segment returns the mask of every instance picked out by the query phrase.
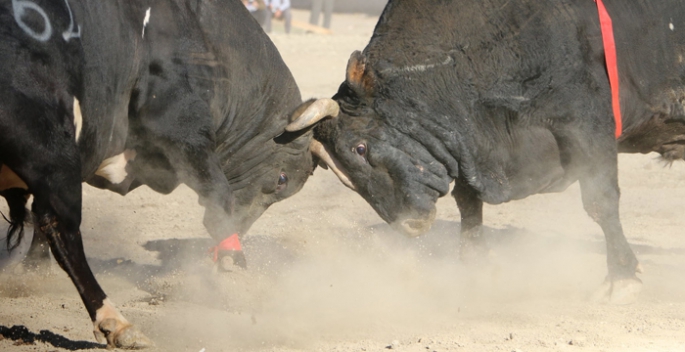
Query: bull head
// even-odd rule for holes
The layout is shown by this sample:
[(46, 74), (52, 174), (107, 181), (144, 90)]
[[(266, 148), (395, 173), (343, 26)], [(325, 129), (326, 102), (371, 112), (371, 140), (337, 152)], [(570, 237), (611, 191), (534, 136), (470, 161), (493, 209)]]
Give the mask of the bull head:
[[(324, 99), (312, 100), (304, 103), (295, 111), (291, 117), (291, 121), (285, 129), (289, 132), (294, 132), (302, 130), (314, 125), (327, 118), (337, 118), (340, 111), (339, 105), (334, 99), (322, 98)], [(349, 88), (359, 100), (364, 100), (372, 94), (374, 87), (375, 76), (367, 66), (367, 61), (364, 55), (359, 51), (354, 51), (351, 55), (347, 65), (346, 74), (346, 81), (342, 84)], [(310, 146), (310, 151), (321, 160), (320, 165), (325, 169), (330, 168), (343, 184), (353, 190), (357, 190), (346, 173), (341, 167), (338, 161), (332, 156), (324, 145), (315, 139), (312, 139)]]
[[(311, 100), (304, 103), (295, 111), (291, 117), (291, 121), (286, 128), (286, 131), (291, 132), (300, 131), (316, 124), (320, 121), (329, 118), (337, 118), (341, 108), (335, 100), (324, 98), (325, 99)], [(347, 65), (346, 74), (346, 80), (343, 85), (348, 87), (354, 94), (353, 95), (363, 100), (370, 95), (374, 87), (374, 74), (367, 69), (367, 61), (363, 54), (359, 51), (354, 51), (351, 55)], [(325, 169), (330, 168), (343, 184), (353, 190), (357, 190), (345, 172), (340, 166), (339, 162), (332, 156), (324, 145), (315, 139), (312, 139), (310, 146), (310, 151), (321, 160), (320, 165)]]
[(314, 131), (314, 141), (310, 144), (312, 153), (319, 156), (321, 162), (325, 162), (345, 185), (359, 193), (384, 220), (407, 235), (416, 236), (429, 229), (435, 217), (435, 203), (439, 197), (449, 192), (450, 179), (444, 164), (435, 159), (429, 150), (420, 144), (421, 130), (416, 136), (406, 131), (421, 127), (418, 122), (410, 119), (407, 125), (396, 128), (387, 123), (385, 116), (412, 114), (411, 107), (397, 102), (387, 95), (385, 88), (389, 83), (383, 75), (391, 63), (379, 61), (358, 51), (352, 54), (347, 65), (346, 78), (332, 99), (339, 104), (340, 113), (337, 117), (319, 122)]

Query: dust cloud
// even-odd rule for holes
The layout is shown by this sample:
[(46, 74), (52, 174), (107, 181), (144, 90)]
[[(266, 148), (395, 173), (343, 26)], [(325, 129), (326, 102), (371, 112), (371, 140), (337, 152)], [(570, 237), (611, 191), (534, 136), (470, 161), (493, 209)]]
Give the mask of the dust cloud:
[[(492, 252), (480, 262), (465, 265), (459, 261), (459, 214), (452, 198), (439, 199), (437, 220), (429, 234), (412, 239), (393, 232), (359, 196), (345, 188), (330, 171), (318, 169), (298, 194), (269, 208), (242, 240), (249, 269), (217, 274), (206, 250), (214, 244), (202, 226), (202, 209), (197, 203), (197, 196), (185, 186), (164, 197), (142, 186), (125, 197), (84, 186), (82, 231), (87, 259), (111, 301), (158, 346), (153, 351), (372, 351), (477, 351), (685, 351), (685, 239), (682, 235), (685, 163), (677, 163), (667, 170), (659, 166), (653, 155), (624, 155), (620, 156), (621, 214), (624, 230), (646, 273), (640, 275), (646, 286), (637, 304), (617, 307), (591, 303), (587, 299), (606, 277), (605, 241), (600, 229), (583, 211), (577, 185), (562, 193), (536, 196), (484, 209), (485, 235)], [(0, 348), (16, 351), (86, 349), (93, 348), (92, 326), (74, 287), (54, 263), (51, 275), (31, 278), (15, 266), (26, 247), (21, 247), (10, 259), (0, 247), (0, 331), (22, 325), (35, 335), (47, 331), (57, 338), (41, 340), (34, 345), (15, 345), (11, 338), (0, 339)], [(377, 18), (360, 15), (335, 15), (333, 36), (273, 33), (271, 37), (299, 84), (304, 98), (333, 96), (343, 78), (349, 54), (367, 44)], [(306, 22), (307, 11), (294, 11), (294, 17)], [(7, 228), (0, 223), (0, 239)], [(6, 205), (0, 201), (0, 210), (7, 213)]]
[[(244, 242), (249, 262), (247, 271), (211, 274), (205, 263), (183, 269), (166, 278), (157, 279), (157, 294), (166, 296), (166, 304), (195, 306), (175, 309), (155, 324), (151, 337), (158, 341), (175, 341), (171, 346), (182, 344), (191, 336), (203, 341), (224, 340), (224, 347), (253, 350), (284, 348), (311, 350), (348, 341), (382, 340), (387, 342), (439, 332), (459, 331), (459, 322), (504, 311), (523, 309), (529, 314), (546, 307), (540, 301), (561, 300), (581, 303), (602, 280), (603, 261), (601, 251), (595, 252), (597, 245), (539, 236), (516, 229), (487, 229), (486, 234), (493, 249), (491, 254), (480, 262), (465, 266), (458, 258), (458, 223), (439, 221), (431, 232), (420, 238), (406, 238), (382, 224), (330, 234), (310, 233), (304, 228), (283, 240), (247, 236)], [(598, 275), (586, 275), (598, 268)]]

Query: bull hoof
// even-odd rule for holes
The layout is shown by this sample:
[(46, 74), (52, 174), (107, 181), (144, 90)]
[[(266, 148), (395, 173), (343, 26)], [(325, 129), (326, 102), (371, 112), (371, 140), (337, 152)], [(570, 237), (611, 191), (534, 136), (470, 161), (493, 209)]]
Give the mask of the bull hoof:
[(219, 271), (224, 272), (230, 272), (235, 271), (241, 269), (246, 269), (246, 259), (243, 251), (223, 251), (219, 250), (217, 262)]
[(141, 332), (133, 326), (130, 326), (123, 329), (117, 334), (113, 340), (113, 344), (118, 348), (129, 349), (141, 349), (151, 347), (153, 346), (153, 342), (149, 339)]
[(636, 277), (633, 278), (614, 280), (607, 279), (591, 296), (591, 300), (598, 303), (605, 303), (615, 305), (624, 305), (631, 304), (636, 302), (642, 289), (643, 285), (642, 281)]
[(643, 288), (643, 284), (641, 280), (637, 278), (632, 278), (630, 279), (626, 279), (614, 281), (610, 298), (609, 303), (616, 305), (622, 305), (631, 304), (636, 302)]
[(150, 347), (154, 345), (150, 339), (149, 339), (141, 332), (138, 329), (131, 325), (126, 326), (116, 331), (117, 323), (116, 319), (106, 319), (99, 324), (99, 331), (95, 331), (96, 339), (100, 342), (105, 342), (102, 340), (106, 340), (108, 349), (118, 348), (123, 349), (142, 349)]

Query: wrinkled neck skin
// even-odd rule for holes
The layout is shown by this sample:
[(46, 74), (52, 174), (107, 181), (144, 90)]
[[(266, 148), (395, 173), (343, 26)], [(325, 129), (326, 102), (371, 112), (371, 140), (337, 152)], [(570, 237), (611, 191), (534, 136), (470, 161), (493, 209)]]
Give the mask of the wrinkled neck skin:
[[(302, 102), (299, 90), (291, 73), (272, 42), (250, 18), (243, 18), (238, 10), (228, 18), (213, 12), (211, 5), (200, 9), (202, 32), (217, 56), (216, 61), (218, 65), (210, 68), (205, 66), (193, 73), (206, 78), (197, 80), (198, 89), (206, 88), (214, 93), (209, 100), (217, 144), (216, 149), (217, 154), (224, 163), (222, 167), (230, 183), (237, 189), (241, 188), (247, 173), (260, 172), (252, 169), (265, 163), (267, 158), (278, 160), (279, 149), (284, 148), (289, 150), (285, 153), (305, 152), (307, 143), (296, 143), (292, 145), (278, 144), (273, 139), (282, 134), (288, 122), (289, 114)], [(305, 135), (303, 139), (312, 138)], [(245, 35), (234, 35), (241, 32)]]
[[(312, 137), (312, 131), (292, 133), (283, 133), (290, 114), (301, 102), (299, 92), (287, 67), (268, 68), (264, 74), (267, 81), (260, 86), (246, 90), (252, 95), (244, 98), (232, 96), (225, 113), (217, 116), (216, 152), (235, 199), (235, 218), (242, 219), (240, 223), (245, 226), (240, 229), (241, 234), (246, 232), (256, 219), (272, 204), (288, 197), (299, 191), (314, 168), (312, 157), (308, 150)], [(285, 172), (288, 177), (288, 188), (279, 191), (275, 189), (280, 172)], [(227, 91), (234, 92), (247, 89), (244, 85), (250, 85), (253, 80), (248, 78), (230, 81), (242, 83), (239, 87), (228, 87)]]
[[(247, 91), (250, 97), (236, 96), (234, 92), (221, 109), (217, 109), (215, 116), (217, 146), (216, 151), (222, 163), (222, 168), (229, 182), (235, 189), (239, 189), (250, 182), (251, 177), (261, 173), (260, 169), (273, 166), (268, 160), (275, 161), (298, 154), (304, 155), (311, 139), (311, 133), (299, 133), (281, 141), (275, 139), (283, 134), (289, 115), (301, 102), (300, 95), (288, 70), (285, 66), (278, 70), (272, 69), (262, 75), (273, 77), (260, 86), (250, 87), (252, 81), (248, 78), (232, 80), (232, 86), (225, 87), (226, 92)], [(285, 82), (291, 83), (288, 90), (281, 92), (273, 85), (281, 85)], [(287, 77), (283, 77), (283, 72), (287, 73)]]

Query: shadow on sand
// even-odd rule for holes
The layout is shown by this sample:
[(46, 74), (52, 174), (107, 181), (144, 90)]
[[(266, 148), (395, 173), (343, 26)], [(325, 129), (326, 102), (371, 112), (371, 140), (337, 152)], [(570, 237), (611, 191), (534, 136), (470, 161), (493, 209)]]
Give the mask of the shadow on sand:
[[(151, 252), (157, 252), (157, 259), (162, 263), (155, 265), (139, 264), (125, 258), (115, 258), (105, 260), (89, 257), (88, 261), (91, 268), (96, 275), (105, 273), (140, 279), (133, 283), (139, 285), (147, 278), (155, 276), (167, 274), (186, 269), (194, 263), (203, 263), (205, 267), (211, 268), (209, 248), (216, 245), (215, 240), (208, 238), (196, 238), (192, 239), (166, 239), (147, 241), (142, 247)], [(276, 270), (275, 268), (292, 263), (297, 257), (295, 251), (282, 243), (279, 239), (261, 235), (251, 235), (240, 241), (247, 258), (247, 265), (248, 271), (258, 271), (262, 272)]]
[[(543, 248), (560, 248), (569, 245), (589, 253), (606, 255), (606, 246), (604, 237), (599, 229), (593, 234), (588, 234), (587, 239), (572, 238), (562, 233), (547, 233), (543, 235), (521, 228), (511, 226), (500, 229), (483, 226), (483, 236), (489, 248), (495, 250), (505, 250), (534, 243), (539, 246), (548, 245)], [(368, 227), (380, 240), (390, 246), (414, 247), (417, 254), (434, 257), (459, 258), (459, 244), (460, 222), (440, 220), (436, 220), (430, 231), (418, 237), (412, 238), (404, 236), (394, 231), (388, 224), (381, 223)], [(631, 247), (637, 255), (685, 255), (685, 248), (667, 248), (641, 244), (631, 243)]]
[[(187, 268), (189, 263), (207, 262), (205, 266), (210, 267), (208, 249), (216, 244), (212, 238), (195, 238), (193, 239), (166, 239), (149, 241), (142, 246), (147, 250), (156, 253), (161, 265), (139, 264), (127, 258), (100, 259), (89, 257), (88, 261), (94, 274), (112, 274), (124, 277), (137, 286), (145, 289), (147, 279)], [(420, 257), (427, 257), (459, 260), (459, 242), (460, 222), (454, 221), (436, 220), (431, 230), (421, 236), (414, 238), (404, 236), (396, 232), (387, 223), (380, 223), (368, 227), (369, 235), (366, 239), (373, 237), (388, 250), (410, 248)], [(553, 248), (560, 248), (569, 245), (590, 253), (605, 255), (606, 249), (604, 239), (599, 230), (594, 234), (588, 235), (587, 239), (571, 238), (561, 233), (538, 234), (520, 228), (510, 227), (499, 229), (484, 226), (483, 235), (490, 249), (505, 250), (509, 247), (524, 246), (529, 243), (546, 244)], [(255, 271), (276, 273), (283, 267), (297, 260), (298, 254), (296, 250), (283, 244), (281, 240), (264, 235), (250, 235), (241, 240), (247, 259), (248, 271)], [(685, 248), (668, 248), (630, 243), (637, 255), (685, 255)], [(26, 249), (22, 248), (13, 253), (15, 263), (24, 254)], [(0, 269), (9, 263), (9, 258), (0, 257)], [(27, 247), (32, 237), (30, 231), (21, 245)], [(2, 247), (0, 251), (7, 252)]]
[(77, 350), (98, 349), (102, 349), (106, 348), (106, 345), (85, 341), (74, 341), (54, 333), (47, 330), (42, 330), (37, 334), (30, 331), (24, 325), (15, 325), (10, 328), (0, 325), (0, 333), (3, 337), (15, 341), (15, 345), (19, 345), (23, 344), (32, 345), (37, 341), (49, 344), (55, 347), (73, 351)]

